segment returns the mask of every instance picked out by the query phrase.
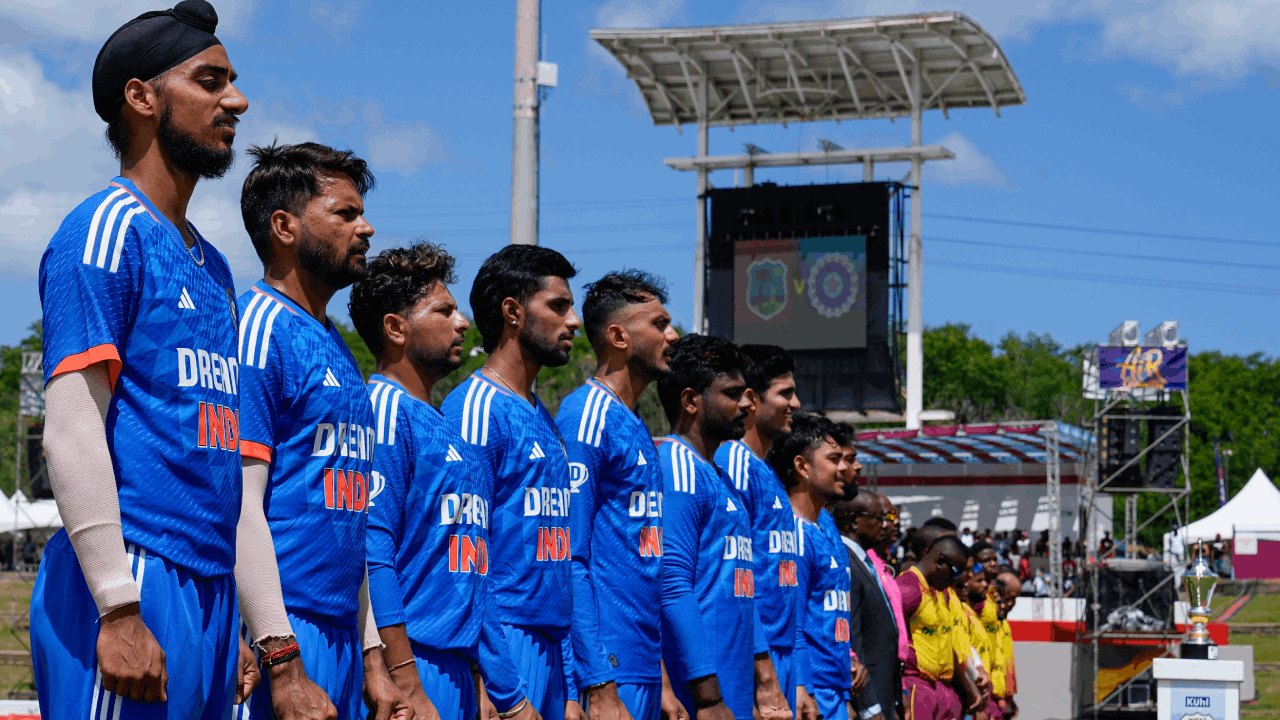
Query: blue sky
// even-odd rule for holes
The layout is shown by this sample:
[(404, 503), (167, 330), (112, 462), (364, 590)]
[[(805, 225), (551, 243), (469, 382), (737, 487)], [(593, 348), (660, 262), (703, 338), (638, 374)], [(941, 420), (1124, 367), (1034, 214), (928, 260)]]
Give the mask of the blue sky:
[[(621, 266), (650, 269), (670, 279), (675, 318), (687, 323), (691, 315), (695, 179), (662, 166), (662, 158), (694, 154), (695, 132), (653, 127), (619, 65), (587, 39), (589, 28), (696, 25), (844, 17), (949, 9), (964, 11), (996, 36), (1024, 87), (1028, 103), (996, 115), (982, 109), (925, 115), (925, 142), (946, 144), (958, 158), (926, 169), (925, 206), (925, 323), (966, 322), (990, 340), (1010, 330), (1048, 332), (1067, 344), (1100, 339), (1123, 319), (1140, 319), (1144, 330), (1165, 319), (1179, 320), (1193, 351), (1280, 354), (1276, 312), (1280, 255), (1274, 163), (1280, 152), (1275, 124), (1280, 92), (1280, 0), (887, 0), (792, 2), (692, 0), (615, 0), (544, 3), (544, 58), (560, 64), (560, 83), (542, 109), (542, 243), (562, 251), (581, 268), (577, 286)], [(442, 243), (460, 257), (460, 299), (483, 258), (507, 242), (509, 218), (514, 2), (216, 1), (224, 41), (251, 104), (236, 144), (311, 139), (354, 149), (373, 163), (380, 184), (366, 201), (376, 248), (426, 237)], [(122, 22), (158, 3), (0, 0), (0, 306), (0, 343), (14, 343), (40, 314), (36, 276), (39, 255), (64, 215), (115, 173), (89, 94), (89, 76), (99, 44)], [(852, 148), (908, 144), (909, 122), (867, 121), (712, 130), (711, 153), (738, 153), (745, 141), (775, 151), (816, 150), (822, 137)], [(198, 186), (189, 217), (231, 259), (241, 291), (262, 272), (238, 218), (238, 189), (248, 165), (242, 159), (225, 180)], [(860, 165), (844, 169), (758, 171), (757, 180), (787, 184), (861, 179)], [(1217, 239), (1170, 239), (942, 219), (937, 215)], [(902, 178), (906, 166), (879, 166), (877, 179)], [(345, 292), (331, 304), (331, 314), (345, 319)], [(732, 186), (733, 173), (716, 173), (712, 184)]]

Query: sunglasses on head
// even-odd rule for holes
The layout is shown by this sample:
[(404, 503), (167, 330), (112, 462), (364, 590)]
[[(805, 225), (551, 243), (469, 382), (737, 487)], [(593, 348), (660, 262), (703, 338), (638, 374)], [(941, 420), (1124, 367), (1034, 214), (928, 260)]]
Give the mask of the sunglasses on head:
[(854, 517), (868, 517), (877, 521), (884, 522), (887, 516), (883, 513), (875, 514), (863, 511), (854, 511)]

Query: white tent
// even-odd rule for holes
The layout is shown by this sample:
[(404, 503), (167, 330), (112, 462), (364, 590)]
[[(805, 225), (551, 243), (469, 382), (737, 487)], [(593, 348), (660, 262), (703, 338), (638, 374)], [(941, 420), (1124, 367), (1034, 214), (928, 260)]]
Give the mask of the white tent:
[(0, 536), (18, 531), (41, 530), (48, 534), (63, 526), (55, 501), (51, 499), (30, 501), (19, 489), (12, 497), (5, 498), (0, 494)]
[[(1212, 540), (1219, 535), (1224, 539), (1231, 539), (1235, 530), (1247, 528), (1251, 531), (1268, 530), (1280, 531), (1280, 491), (1259, 467), (1245, 486), (1223, 506), (1213, 513), (1182, 528), (1178, 533), (1184, 545), (1204, 540)], [(1174, 534), (1169, 532), (1165, 537), (1165, 547), (1168, 551)]]

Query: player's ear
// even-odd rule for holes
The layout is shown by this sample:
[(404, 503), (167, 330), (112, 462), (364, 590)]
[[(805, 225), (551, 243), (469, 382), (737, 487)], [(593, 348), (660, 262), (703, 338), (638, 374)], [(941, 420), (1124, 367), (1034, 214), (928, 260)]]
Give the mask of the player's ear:
[(616, 324), (611, 324), (605, 330), (605, 337), (609, 344), (618, 349), (624, 350), (629, 348), (629, 336), (625, 329), (621, 326)]
[(271, 215), (269, 221), (270, 235), (273, 240), (287, 247), (294, 246), (301, 232), (300, 219), (285, 211), (277, 209)]
[(798, 482), (807, 481), (810, 473), (810, 465), (803, 453), (799, 453), (793, 459), (793, 464), (794, 476)]
[(524, 318), (524, 309), (520, 302), (513, 298), (509, 297), (503, 299), (501, 306), (502, 323), (505, 328), (514, 325), (518, 327)]
[(743, 396), (749, 404), (752, 412), (758, 410), (760, 398), (752, 388), (749, 387), (744, 391)]
[(384, 339), (384, 344), (402, 347), (406, 345), (407, 324), (406, 319), (393, 313), (386, 313), (382, 319), (382, 327)]
[(161, 113), (159, 96), (152, 84), (135, 78), (128, 81), (124, 89), (124, 105), (131, 111), (142, 117), (149, 118), (158, 118)]
[(701, 395), (697, 393), (691, 388), (685, 388), (681, 391), (680, 400), (680, 406), (683, 414), (691, 416), (695, 416), (699, 412), (701, 401)]

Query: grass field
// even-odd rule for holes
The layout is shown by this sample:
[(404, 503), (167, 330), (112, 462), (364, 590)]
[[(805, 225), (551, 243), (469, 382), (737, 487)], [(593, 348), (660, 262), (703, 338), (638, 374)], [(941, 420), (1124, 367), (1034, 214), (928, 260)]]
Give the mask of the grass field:
[(1231, 623), (1280, 623), (1280, 595), (1256, 595), (1231, 619)]
[(35, 579), (35, 574), (2, 573), (0, 577), (0, 698), (33, 697), (35, 689), (29, 659), (9, 656), (9, 653), (29, 653), (28, 621), (31, 595)]

